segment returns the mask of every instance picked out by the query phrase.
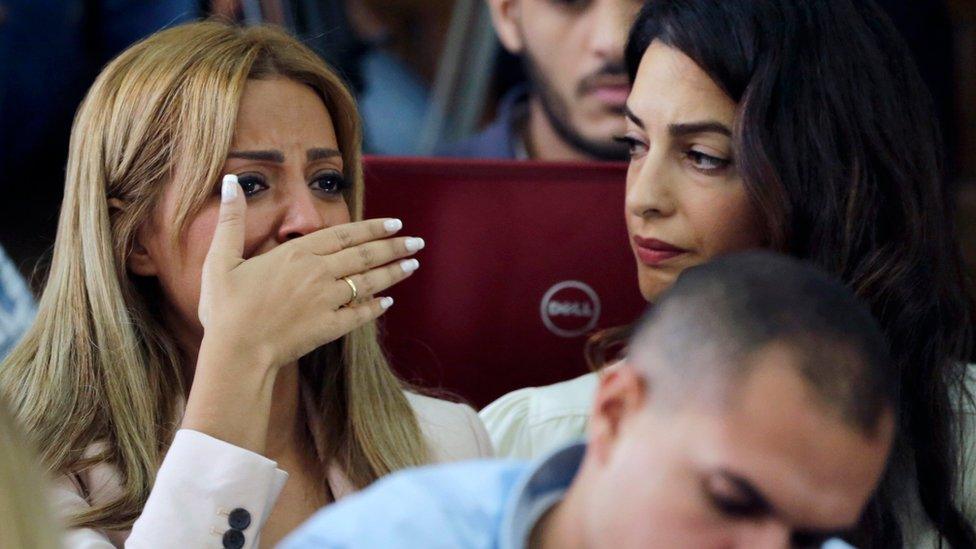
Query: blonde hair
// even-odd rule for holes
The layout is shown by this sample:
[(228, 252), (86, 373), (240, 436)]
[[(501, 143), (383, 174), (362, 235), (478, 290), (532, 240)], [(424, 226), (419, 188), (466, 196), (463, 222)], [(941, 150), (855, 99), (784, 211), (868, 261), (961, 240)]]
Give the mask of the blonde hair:
[(0, 547), (11, 548), (27, 547), (44, 549), (58, 547), (59, 527), (53, 519), (44, 494), (46, 484), (30, 448), (4, 403), (0, 401)]
[[(240, 98), (248, 79), (287, 78), (309, 86), (321, 97), (331, 115), (350, 187), (345, 197), (353, 219), (362, 219), (361, 128), (354, 99), (334, 72), (314, 53), (282, 31), (266, 27), (241, 28), (211, 21), (178, 26), (158, 33), (129, 48), (102, 71), (78, 111), (72, 131), (64, 197), (49, 278), (41, 298), (36, 323), (0, 369), (0, 382), (54, 474), (73, 474), (96, 463), (108, 463), (119, 469), (123, 492), (119, 498), (74, 517), (72, 525), (124, 530), (138, 517), (153, 484), (156, 471), (178, 427), (185, 391), (181, 358), (174, 340), (150, 309), (159, 295), (153, 284), (129, 278), (125, 263), (137, 229), (151, 214), (166, 185), (177, 185), (179, 198), (174, 221), (180, 235), (187, 222), (213, 195), (232, 141)], [(322, 469), (323, 491), (327, 464), (336, 461), (359, 488), (392, 471), (428, 462), (428, 450), (402, 385), (389, 368), (377, 342), (375, 325), (369, 324), (303, 358), (300, 367), (301, 412), (309, 445)], [(98, 441), (106, 448), (94, 457), (84, 453)], [(123, 208), (109, 209), (109, 198), (121, 200)]]

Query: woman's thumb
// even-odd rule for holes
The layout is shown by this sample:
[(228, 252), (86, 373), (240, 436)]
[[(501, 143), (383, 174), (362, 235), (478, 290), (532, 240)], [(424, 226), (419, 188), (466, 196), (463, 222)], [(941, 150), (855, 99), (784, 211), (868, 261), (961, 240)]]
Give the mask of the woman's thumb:
[(242, 194), (236, 175), (228, 174), (223, 177), (221, 189), (221, 200), (218, 221), (208, 254), (207, 260), (211, 269), (215, 267), (224, 271), (229, 271), (241, 263), (244, 244), (246, 201)]

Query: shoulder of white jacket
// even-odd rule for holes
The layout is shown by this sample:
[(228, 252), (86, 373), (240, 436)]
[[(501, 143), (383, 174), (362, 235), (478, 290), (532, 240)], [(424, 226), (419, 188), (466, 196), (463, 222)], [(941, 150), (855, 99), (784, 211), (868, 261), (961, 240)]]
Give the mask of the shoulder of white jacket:
[(405, 390), (407, 399), (421, 424), (428, 423), (433, 423), (441, 425), (448, 424), (463, 424), (467, 425), (470, 421), (470, 417), (477, 415), (469, 405), (424, 395)]

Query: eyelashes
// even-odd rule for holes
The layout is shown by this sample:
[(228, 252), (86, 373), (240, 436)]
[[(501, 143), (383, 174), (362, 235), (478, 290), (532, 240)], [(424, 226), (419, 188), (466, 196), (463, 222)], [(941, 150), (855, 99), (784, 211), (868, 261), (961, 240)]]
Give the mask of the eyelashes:
[(579, 10), (588, 6), (591, 2), (591, 0), (549, 0), (552, 4), (570, 9), (574, 9)]
[[(689, 148), (681, 153), (683, 158), (687, 161), (692, 168), (707, 175), (715, 175), (723, 173), (732, 165), (732, 160), (719, 157), (708, 154), (701, 151)], [(626, 145), (632, 160), (639, 157), (647, 152), (647, 145), (638, 139), (627, 135), (613, 137), (614, 141)]]
[[(332, 171), (318, 174), (312, 178), (309, 187), (313, 190), (329, 196), (337, 196), (349, 188), (348, 182), (340, 173)], [(249, 198), (256, 196), (268, 190), (270, 187), (265, 176), (253, 173), (251, 174), (242, 174), (238, 176), (238, 181), (245, 196)]]
[(633, 158), (639, 154), (638, 148), (641, 147), (647, 148), (642, 142), (628, 135), (623, 135), (619, 136), (615, 136), (612, 138), (615, 142), (623, 144), (627, 146), (630, 157)]
[(317, 185), (319, 190), (331, 194), (338, 194), (346, 190), (349, 186), (345, 178), (337, 172), (328, 172), (314, 177), (311, 185)]
[(703, 172), (714, 172), (721, 171), (727, 168), (731, 165), (731, 161), (726, 159), (709, 155), (697, 150), (691, 149), (685, 153), (686, 158), (690, 161), (695, 168)]
[(713, 506), (723, 514), (731, 518), (750, 518), (762, 515), (767, 510), (755, 502), (747, 499), (740, 500), (722, 496), (709, 492), (707, 495)]
[(254, 175), (238, 175), (238, 182), (246, 198), (247, 197), (251, 197), (267, 189), (268, 187), (263, 177)]

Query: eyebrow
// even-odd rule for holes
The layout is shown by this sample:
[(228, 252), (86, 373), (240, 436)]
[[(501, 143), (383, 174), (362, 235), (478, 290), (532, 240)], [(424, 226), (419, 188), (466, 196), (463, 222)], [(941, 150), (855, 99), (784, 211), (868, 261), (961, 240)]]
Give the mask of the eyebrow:
[(307, 161), (311, 162), (319, 160), (341, 156), (339, 149), (323, 148), (312, 148), (307, 151)]
[(642, 129), (645, 129), (645, 125), (643, 121), (635, 114), (633, 112), (629, 107), (629, 106), (625, 104), (624, 109), (625, 116), (635, 123), (639, 127)]
[(238, 158), (252, 160), (282, 163), (285, 161), (283, 153), (277, 150), (254, 150), (250, 151), (230, 151), (228, 154), (228, 158)]
[[(236, 158), (277, 163), (284, 163), (285, 159), (284, 154), (278, 150), (250, 150), (246, 151), (230, 151), (227, 158)], [(306, 155), (308, 163), (309, 162), (341, 156), (340, 150), (328, 148), (312, 148), (307, 150)]]
[(716, 133), (724, 135), (728, 137), (732, 137), (731, 129), (727, 126), (717, 121), (704, 121), (699, 122), (672, 124), (668, 125), (669, 134), (673, 137), (679, 137), (693, 134), (710, 133)]
[[(706, 133), (717, 133), (728, 137), (732, 137), (732, 131), (728, 126), (720, 122), (712, 120), (707, 121), (684, 123), (670, 124), (668, 127), (669, 134), (673, 137), (680, 137), (693, 134)], [(639, 127), (646, 130), (645, 123), (625, 104), (624, 109), (625, 115)]]

